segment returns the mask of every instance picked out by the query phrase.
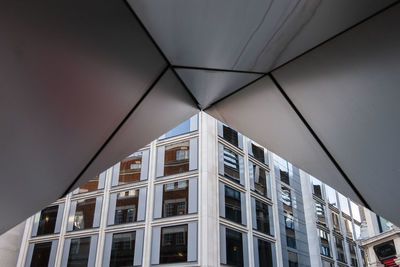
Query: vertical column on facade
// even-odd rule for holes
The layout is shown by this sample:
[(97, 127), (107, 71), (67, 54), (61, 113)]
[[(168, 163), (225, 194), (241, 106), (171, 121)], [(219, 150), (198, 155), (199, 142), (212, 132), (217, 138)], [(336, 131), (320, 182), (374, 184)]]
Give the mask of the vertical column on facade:
[(28, 250), (30, 234), (31, 233), (30, 229), (32, 229), (34, 217), (36, 215), (34, 215), (27, 219), (25, 224), (23, 237), (21, 243), (21, 247), (18, 258), (17, 265), (18, 266), (23, 266), (25, 265), (27, 250)]
[(313, 195), (311, 189), (310, 176), (304, 172), (300, 170), (300, 175), (301, 189), (303, 196), (303, 200), (304, 212), (306, 225), (308, 244), (309, 244), (310, 262), (311, 266), (321, 266), (320, 246), (320, 242), (319, 237), (317, 233), (316, 217), (314, 203)]
[(150, 266), (151, 254), (152, 236), (152, 232), (151, 223), (153, 219), (153, 213), (154, 191), (154, 182), (156, 173), (156, 151), (157, 153), (156, 145), (156, 141), (153, 141), (150, 145), (149, 170), (148, 175), (147, 194), (146, 207), (145, 230), (143, 246), (143, 257), (142, 262), (143, 266)]
[(218, 216), (218, 177), (217, 160), (218, 151), (216, 127), (216, 120), (212, 118), (208, 115), (202, 112), (200, 115), (200, 150), (200, 155), (199, 184), (199, 225), (200, 247), (200, 252), (201, 266), (219, 266), (219, 249), (220, 251)]
[(278, 188), (278, 184), (276, 180), (273, 156), (273, 153), (269, 152), (268, 155), (268, 160), (270, 168), (271, 198), (271, 199), (273, 203), (272, 209), (273, 213), (274, 235), (274, 236), (276, 240), (275, 246), (276, 246), (275, 252), (276, 251), (277, 266), (283, 266), (282, 245), (281, 235), (280, 234), (281, 232), (279, 220), (278, 203), (278, 196), (277, 191), (279, 190)]

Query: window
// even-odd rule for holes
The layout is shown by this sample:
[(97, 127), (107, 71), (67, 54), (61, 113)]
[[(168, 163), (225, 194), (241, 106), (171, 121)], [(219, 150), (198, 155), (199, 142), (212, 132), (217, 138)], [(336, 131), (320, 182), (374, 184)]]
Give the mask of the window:
[(254, 142), (251, 142), (251, 148), (252, 156), (260, 162), (264, 164), (266, 163), (265, 154), (264, 148), (255, 144)]
[(164, 176), (170, 175), (177, 174), (189, 171), (189, 150), (190, 146), (188, 141), (181, 142), (165, 146), (164, 170)]
[(88, 262), (90, 247), (91, 238), (89, 237), (84, 237), (82, 238), (77, 238), (71, 239), (71, 243), (69, 252), (68, 261), (67, 267), (86, 267), (88, 263)]
[(336, 212), (332, 211), (331, 212), (333, 227), (333, 229), (339, 233), (340, 233), (340, 227), (339, 216)]
[(136, 222), (137, 220), (138, 203), (139, 195), (139, 190), (128, 190), (130, 191), (126, 191), (118, 193), (116, 202), (115, 215), (114, 224), (120, 224)]
[(291, 193), (290, 189), (284, 186), (282, 186), (281, 189), (281, 198), (283, 205), (283, 207), (285, 211), (292, 212), (292, 202)]
[(38, 222), (37, 236), (42, 235), (51, 234), (55, 232), (55, 228), (59, 206), (50, 206), (41, 211), (40, 215), (39, 224)]
[(328, 204), (334, 207), (338, 208), (338, 204), (336, 195), (336, 191), (332, 188), (327, 185), (325, 185), (326, 196)]
[(112, 241), (110, 261), (110, 267), (131, 266), (134, 261), (135, 245), (136, 233), (134, 230), (133, 232), (115, 233), (113, 234)]
[(168, 183), (163, 185), (163, 212), (162, 210), (163, 217), (169, 217), (173, 216), (184, 215), (188, 213), (188, 179), (183, 181), (174, 182)]
[(178, 226), (162, 227), (161, 230), (160, 257), (159, 264), (167, 263), (186, 262), (187, 260), (187, 250), (188, 242), (187, 244), (188, 232), (188, 225), (180, 225)]
[(275, 173), (277, 174), (279, 173), (280, 180), (285, 183), (289, 185), (290, 185), (289, 172), (288, 166), (288, 162), (282, 158), (274, 154), (274, 159)]
[(222, 137), (227, 141), (233, 145), (237, 147), (239, 146), (239, 139), (238, 132), (229, 127), (225, 125), (222, 125), (223, 136)]
[(241, 196), (240, 192), (231, 188), (227, 186), (225, 186), (225, 218), (237, 223), (242, 223), (241, 208)]
[(274, 266), (274, 262), (273, 260), (274, 254), (273, 256), (272, 247), (274, 245), (267, 241), (253, 237), (253, 238), (257, 240), (258, 250), (258, 257), (259, 258), (254, 260), (256, 261), (258, 260), (258, 265), (255, 266), (264, 267), (270, 267)]
[(298, 258), (297, 253), (296, 253), (289, 251), (288, 252), (288, 259), (289, 267), (298, 267)]
[(346, 232), (347, 237), (352, 238), (353, 238), (353, 230), (351, 221), (345, 218), (344, 217), (344, 221)]
[(317, 223), (321, 225), (326, 226), (325, 210), (324, 205), (316, 201), (315, 204), (317, 219)]
[(354, 226), (354, 239), (357, 240), (361, 239), (361, 229), (360, 225), (359, 225), (355, 223)]
[(266, 234), (271, 235), (270, 224), (269, 206), (266, 204), (258, 200), (255, 200), (256, 223), (256, 225), (253, 225), (253, 228), (261, 232)]
[(128, 184), (130, 183), (139, 182), (140, 180), (141, 173), (142, 163), (143, 152), (137, 152), (122, 161), (121, 160), (118, 181), (118, 185)]
[(378, 224), (380, 232), (382, 233), (388, 231), (392, 229), (393, 224), (384, 218), (377, 215)]
[(339, 200), (341, 211), (345, 214), (349, 216), (350, 216), (350, 211), (349, 207), (348, 200), (346, 197), (339, 193), (338, 192), (339, 198)]
[(311, 177), (312, 190), (313, 194), (321, 199), (323, 199), (322, 188), (322, 182), (317, 179), (313, 177)]
[(30, 267), (37, 267), (48, 266), (52, 244), (52, 242), (44, 242), (42, 243), (38, 243), (34, 244), (34, 246)]
[(322, 260), (322, 267), (334, 267), (334, 264), (328, 261), (324, 260)]
[(243, 248), (242, 233), (226, 228), (226, 260), (226, 264), (232, 266), (243, 266)]
[(359, 222), (361, 222), (361, 216), (359, 206), (352, 201), (350, 201), (350, 203), (352, 214), (353, 219), (354, 219)]
[(95, 214), (96, 198), (89, 198), (91, 199), (79, 200), (77, 202), (75, 214), (73, 225), (73, 230), (81, 230), (91, 228), (93, 227), (94, 215)]
[(358, 265), (358, 263), (356, 253), (356, 248), (355, 244), (349, 243), (349, 247), (351, 262), (351, 266), (357, 267)]
[(224, 147), (223, 151), (224, 163), (223, 161), (224, 167), (224, 176), (235, 182), (240, 184), (240, 171), (239, 158), (238, 154), (237, 154), (231, 150), (225, 147)]
[(296, 249), (296, 243), (295, 228), (295, 224), (293, 215), (290, 213), (284, 212), (285, 230), (287, 246), (291, 248)]
[(270, 198), (270, 194), (269, 190), (270, 182), (269, 172), (265, 169), (257, 165), (250, 161), (249, 160), (250, 176), (251, 184), (252, 190), (253, 190), (260, 195), (267, 198)]
[(99, 175), (95, 177), (87, 182), (83, 185), (78, 188), (76, 193), (80, 194), (83, 193), (92, 192), (98, 190), (99, 184)]
[(336, 236), (335, 239), (336, 248), (337, 254), (337, 260), (342, 261), (340, 262), (346, 263), (346, 259), (344, 247), (344, 243), (343, 239)]
[(331, 257), (330, 246), (330, 242), (329, 233), (319, 229), (317, 229), (319, 237), (320, 237), (320, 251), (321, 255), (328, 256), (326, 257)]

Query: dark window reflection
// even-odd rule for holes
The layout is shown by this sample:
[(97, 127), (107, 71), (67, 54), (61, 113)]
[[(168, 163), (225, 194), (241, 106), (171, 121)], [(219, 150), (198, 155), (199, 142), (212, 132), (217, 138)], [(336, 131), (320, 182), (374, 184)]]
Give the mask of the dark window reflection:
[(236, 266), (240, 267), (243, 266), (243, 248), (242, 237), (242, 233), (226, 228), (226, 248), (227, 264), (231, 266)]
[(337, 259), (340, 261), (344, 263), (346, 263), (346, 260), (344, 248), (344, 243), (343, 239), (336, 237), (335, 237), (337, 253)]
[(254, 188), (257, 193), (263, 196), (268, 198), (268, 188), (269, 184), (268, 183), (269, 179), (269, 175), (268, 171), (261, 167), (257, 165), (252, 163), (250, 167), (254, 168), (253, 169), (254, 181)]
[(48, 266), (49, 258), (50, 255), (52, 242), (45, 242), (43, 243), (36, 243), (34, 246), (31, 263), (30, 266), (33, 267), (37, 267)]
[(237, 223), (241, 224), (241, 196), (240, 192), (231, 188), (227, 186), (225, 186), (225, 218)]
[(296, 253), (289, 251), (288, 252), (288, 257), (289, 267), (298, 267), (298, 258), (297, 253)]
[(223, 138), (230, 143), (237, 147), (238, 147), (238, 135), (237, 131), (236, 131), (229, 127), (225, 125), (223, 125)]
[(78, 200), (77, 203), (76, 210), (74, 219), (73, 230), (81, 230), (85, 229), (92, 228), (93, 224), (95, 210), (96, 202), (96, 198), (90, 198), (92, 199)]
[(80, 187), (79, 186), (78, 193), (78, 194), (83, 193), (85, 193), (90, 192), (98, 190), (99, 178), (99, 176), (96, 176), (96, 177), (90, 180), (86, 183)]
[(124, 267), (133, 266), (134, 258), (135, 246), (135, 242), (136, 232), (126, 232), (124, 233), (119, 233), (113, 234), (111, 253), (110, 262), (110, 267)]
[(272, 257), (273, 259), (271, 243), (260, 239), (258, 239), (258, 248), (259, 262), (259, 266), (262, 267), (271, 267), (273, 266), (273, 262)]
[(322, 199), (323, 199), (322, 190), (322, 182), (321, 182), (315, 178), (312, 177), (311, 179), (312, 187), (313, 194)]
[(187, 239), (188, 235), (187, 231), (188, 229), (187, 225), (182, 225), (178, 226), (165, 227), (161, 228), (161, 234), (160, 257), (160, 264), (165, 263), (187, 262)]
[(281, 181), (289, 185), (290, 184), (289, 179), (289, 173), (286, 171), (280, 170), (280, 173)]
[(189, 171), (189, 141), (183, 141), (185, 142), (176, 143), (171, 145), (167, 145), (165, 148), (164, 171), (164, 175), (171, 175)]
[(185, 181), (181, 181), (168, 183), (163, 186), (163, 212), (162, 210), (163, 217), (168, 217), (187, 214), (188, 210), (188, 182), (186, 179)]
[(254, 158), (263, 163), (265, 163), (265, 157), (264, 150), (263, 148), (258, 146), (253, 143), (250, 145), (252, 146), (252, 150)]
[(133, 155), (132, 155), (124, 160), (120, 163), (120, 170), (118, 184), (120, 185), (132, 183), (140, 181), (141, 168), (142, 164), (142, 153), (140, 152)]
[(340, 233), (340, 229), (339, 218), (338, 214), (332, 211), (331, 212), (333, 225), (333, 229), (336, 231)]
[(351, 260), (351, 266), (353, 266), (357, 267), (358, 265), (358, 263), (356, 253), (356, 249), (355, 244), (353, 244), (349, 243), (350, 256)]
[(80, 238), (72, 239), (71, 242), (69, 254), (67, 267), (87, 267), (89, 254), (91, 237), (83, 237), (85, 238)]
[(115, 218), (114, 223), (116, 224), (120, 224), (129, 223), (137, 221), (137, 211), (139, 194), (139, 190), (128, 190), (130, 191), (125, 191), (117, 194), (117, 197), (115, 213)]
[(57, 217), (58, 210), (58, 206), (50, 206), (52, 207), (48, 207), (41, 211), (40, 219), (39, 221), (37, 233), (38, 237), (40, 235), (50, 234), (54, 233)]
[(257, 230), (264, 233), (269, 235), (271, 234), (270, 229), (269, 209), (268, 205), (260, 201), (256, 200), (255, 199), (256, 209), (256, 216)]
[(224, 176), (235, 182), (240, 184), (240, 174), (239, 157), (236, 153), (229, 149), (225, 147), (224, 148)]
[(325, 256), (330, 257), (331, 257), (330, 247), (329, 242), (329, 233), (326, 232), (322, 230), (319, 229), (317, 230), (320, 238), (320, 253)]

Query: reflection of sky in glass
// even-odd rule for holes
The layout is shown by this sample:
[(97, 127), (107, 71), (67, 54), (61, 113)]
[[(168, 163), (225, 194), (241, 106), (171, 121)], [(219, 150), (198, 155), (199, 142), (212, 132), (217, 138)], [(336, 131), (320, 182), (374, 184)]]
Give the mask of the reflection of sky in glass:
[(339, 198), (339, 200), (341, 211), (348, 215), (350, 215), (350, 211), (347, 198), (341, 194), (339, 193), (338, 192)]
[(326, 191), (326, 196), (329, 204), (334, 205), (332, 206), (338, 207), (337, 202), (336, 194), (334, 189), (327, 185), (325, 185)]
[(183, 122), (174, 128), (169, 131), (165, 134), (165, 138), (169, 138), (172, 137), (186, 133), (190, 131), (190, 119)]
[(358, 205), (357, 206), (354, 202), (350, 201), (352, 214), (353, 218), (359, 222), (361, 222), (361, 218), (360, 211)]

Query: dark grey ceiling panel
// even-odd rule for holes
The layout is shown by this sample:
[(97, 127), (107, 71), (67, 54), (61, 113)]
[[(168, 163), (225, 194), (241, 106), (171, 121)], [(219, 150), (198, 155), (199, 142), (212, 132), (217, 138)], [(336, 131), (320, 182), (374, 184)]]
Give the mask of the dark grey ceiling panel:
[(400, 108), (399, 104), (400, 96), (400, 37), (398, 29), (400, 22), (400, 6), (397, 5), (370, 20), (273, 73), (288, 95), (334, 157), (366, 199), (375, 212), (390, 220), (400, 226), (399, 206), (400, 198), (398, 191), (400, 175), (400, 144), (399, 137), (400, 127), (399, 120)]
[(198, 108), (189, 94), (172, 70), (168, 70), (161, 78), (146, 97), (135, 110), (129, 118), (115, 135), (90, 166), (76, 185), (77, 187), (107, 168), (148, 144), (175, 126), (199, 112)]
[(176, 71), (186, 85), (197, 100), (201, 107), (205, 108), (214, 102), (228, 95), (238, 89), (261, 77), (261, 74), (233, 72), (222, 71), (206, 70), (193, 69), (177, 68)]
[(221, 0), (188, 1), (182, 0), (130, 0), (128, 1), (166, 55), (172, 64), (185, 66), (258, 71), (265, 72), (299, 55), (387, 6), (396, 0), (337, 0), (333, 1), (327, 0), (293, 1), (294, 0), (267, 1), (259, 0), (253, 1), (237, 0), (239, 1)]
[(2, 127), (0, 134), (1, 145), (0, 164), (1, 173), (0, 182), (0, 234), (40, 209), (59, 198), (86, 165), (165, 67), (166, 63), (123, 1), (73, 1), (2, 1), (0, 11), (0, 123)]
[(267, 76), (242, 90), (216, 104), (206, 111), (206, 112), (234, 128), (280, 156), (286, 159), (296, 166), (313, 175), (353, 199), (359, 201), (356, 195), (344, 179), (303, 123), (287, 102), (268, 76)]

